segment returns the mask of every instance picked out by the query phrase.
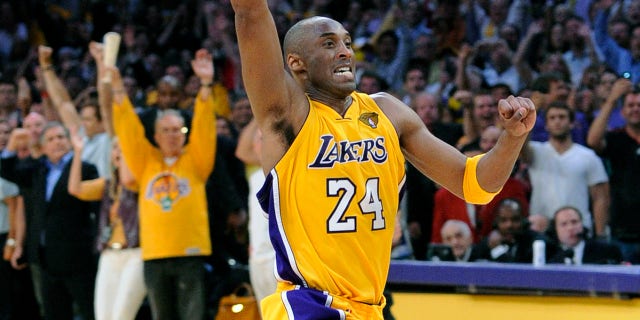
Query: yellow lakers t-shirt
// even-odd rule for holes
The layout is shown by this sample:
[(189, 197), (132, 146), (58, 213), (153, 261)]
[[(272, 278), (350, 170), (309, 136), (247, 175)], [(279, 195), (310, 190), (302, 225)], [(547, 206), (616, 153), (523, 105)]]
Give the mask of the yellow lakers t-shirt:
[(166, 161), (158, 149), (152, 146), (145, 137), (144, 129), (129, 100), (125, 97), (122, 105), (114, 104), (114, 127), (127, 165), (140, 186), (139, 195), (140, 244), (143, 260), (188, 256), (203, 256), (211, 254), (208, 214), (205, 189), (205, 183), (214, 166), (216, 143), (214, 104), (211, 97), (204, 103), (198, 96), (196, 100), (189, 144), (185, 146), (182, 154), (173, 161)]

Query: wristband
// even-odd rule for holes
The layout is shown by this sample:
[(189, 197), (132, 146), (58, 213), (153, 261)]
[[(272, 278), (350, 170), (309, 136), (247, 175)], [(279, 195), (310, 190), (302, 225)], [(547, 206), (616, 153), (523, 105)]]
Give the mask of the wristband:
[(212, 88), (214, 85), (214, 83), (212, 82), (201, 82), (201, 86), (209, 88)]
[(15, 247), (16, 245), (16, 240), (12, 238), (8, 238), (6, 241), (5, 246), (10, 247)]
[(464, 200), (469, 203), (476, 204), (485, 204), (491, 201), (497, 193), (498, 194), (502, 189), (502, 188), (496, 192), (488, 192), (481, 187), (477, 179), (477, 165), (479, 161), (485, 154), (481, 154), (467, 159), (463, 181), (463, 190)]
[(47, 71), (52, 71), (54, 70), (54, 66), (50, 64), (50, 65), (45, 66), (41, 67), (42, 70)]

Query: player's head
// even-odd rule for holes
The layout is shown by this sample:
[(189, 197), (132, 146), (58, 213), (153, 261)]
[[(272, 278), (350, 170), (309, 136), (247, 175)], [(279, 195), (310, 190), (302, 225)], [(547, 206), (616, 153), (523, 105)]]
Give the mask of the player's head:
[(285, 35), (283, 47), (287, 66), (296, 80), (304, 85), (306, 93), (333, 98), (342, 98), (347, 96), (355, 90), (355, 62), (351, 36), (339, 22), (325, 17), (312, 17), (296, 23)]

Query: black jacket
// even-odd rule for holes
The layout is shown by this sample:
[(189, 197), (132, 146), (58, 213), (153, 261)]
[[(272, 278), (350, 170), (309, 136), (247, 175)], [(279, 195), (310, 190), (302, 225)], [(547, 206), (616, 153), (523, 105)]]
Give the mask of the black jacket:
[(543, 235), (527, 229), (525, 229), (519, 234), (515, 236), (515, 242), (511, 244), (508, 244), (509, 248), (508, 251), (495, 258), (491, 256), (491, 250), (488, 244), (488, 238), (484, 238), (477, 246), (480, 260), (485, 260), (498, 262), (515, 263), (532, 263), (533, 257), (533, 240), (542, 240), (546, 243), (545, 250), (546, 257), (554, 256), (557, 252), (557, 247), (553, 241)]
[[(620, 248), (615, 245), (591, 239), (585, 240), (585, 245), (582, 260), (582, 264), (620, 264), (622, 261), (622, 254)], [(555, 264), (559, 263), (563, 265), (565, 256), (564, 251), (560, 250), (554, 256), (547, 260), (551, 264)]]
[[(98, 204), (91, 202), (81, 201), (68, 193), (67, 188), (70, 169), (70, 161), (65, 167), (58, 181), (53, 190), (50, 200), (46, 202), (46, 180), (48, 171), (44, 157), (37, 159), (29, 158), (19, 161), (16, 156), (2, 159), (0, 173), (2, 177), (15, 183), (19, 186), (24, 197), (27, 229), (25, 243), (27, 258), (30, 262), (38, 263), (52, 275), (65, 276), (88, 272), (95, 272), (97, 255), (93, 245), (95, 237), (95, 215)], [(82, 180), (98, 178), (98, 173), (94, 165), (82, 163)]]

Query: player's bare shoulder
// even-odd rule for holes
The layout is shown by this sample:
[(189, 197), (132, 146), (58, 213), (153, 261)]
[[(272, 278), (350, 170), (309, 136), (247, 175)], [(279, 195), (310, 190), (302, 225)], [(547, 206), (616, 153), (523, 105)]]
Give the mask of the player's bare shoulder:
[(386, 92), (379, 92), (371, 95), (370, 96), (389, 119), (395, 128), (400, 136), (408, 125), (420, 123), (420, 120), (410, 107), (392, 95)]
[(385, 114), (386, 116), (390, 118), (392, 122), (395, 122), (393, 118), (398, 105), (402, 103), (389, 93), (385, 92), (377, 92), (379, 93), (370, 94), (370, 96), (376, 103)]

